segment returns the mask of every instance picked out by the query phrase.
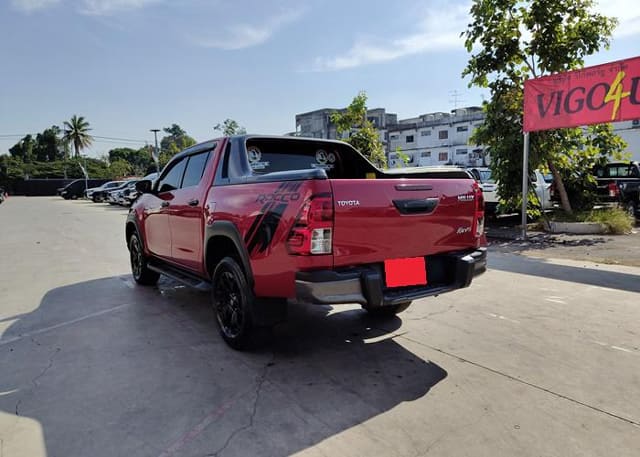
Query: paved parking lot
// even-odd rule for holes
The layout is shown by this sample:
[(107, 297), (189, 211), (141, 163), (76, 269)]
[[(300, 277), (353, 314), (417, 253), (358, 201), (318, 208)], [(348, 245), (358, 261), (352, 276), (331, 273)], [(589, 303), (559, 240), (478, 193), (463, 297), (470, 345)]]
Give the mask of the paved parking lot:
[(0, 456), (282, 456), (298, 453), (309, 456), (637, 456), (640, 443), (640, 268), (525, 258), (507, 253), (490, 253), (490, 271), (466, 290), (419, 301), (394, 321), (373, 320), (357, 307), (292, 307), (288, 322), (278, 327), (271, 342), (251, 354), (232, 351), (219, 338), (207, 296), (163, 279), (157, 288), (135, 287), (130, 276), (123, 231), (126, 210), (82, 201), (11, 197), (0, 208)]

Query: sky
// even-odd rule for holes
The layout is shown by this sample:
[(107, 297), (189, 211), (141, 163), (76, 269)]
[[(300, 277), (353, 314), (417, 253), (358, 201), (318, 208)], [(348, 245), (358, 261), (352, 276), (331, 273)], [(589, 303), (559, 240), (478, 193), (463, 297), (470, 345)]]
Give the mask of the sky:
[[(4, 153), (26, 133), (36, 133), (71, 118), (74, 114), (86, 117), (96, 138), (87, 154), (98, 158), (114, 147), (136, 147), (154, 143), (152, 129), (178, 124), (199, 142), (219, 136), (212, 127), (230, 117), (252, 133), (283, 134), (295, 130), (295, 114), (319, 109), (345, 107), (360, 90), (367, 91), (369, 108), (382, 107), (403, 119), (434, 111), (450, 111), (457, 106), (479, 106), (489, 92), (469, 87), (461, 74), (469, 58), (460, 35), (469, 22), (470, 0), (369, 0), (364, 2), (333, 0), (0, 0), (0, 154)], [(639, 55), (640, 15), (636, 0), (603, 0), (597, 11), (620, 19), (610, 48), (586, 59), (589, 66)]]

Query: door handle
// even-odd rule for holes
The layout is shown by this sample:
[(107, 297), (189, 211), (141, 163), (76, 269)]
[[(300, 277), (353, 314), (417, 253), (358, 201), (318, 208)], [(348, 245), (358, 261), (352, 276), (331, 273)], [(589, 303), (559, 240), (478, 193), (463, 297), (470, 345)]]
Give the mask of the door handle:
[(197, 206), (199, 202), (199, 200), (197, 199), (193, 199), (188, 202), (189, 207), (190, 206)]
[(164, 201), (161, 203), (161, 207), (167, 207), (169, 206), (169, 202), (168, 201)]

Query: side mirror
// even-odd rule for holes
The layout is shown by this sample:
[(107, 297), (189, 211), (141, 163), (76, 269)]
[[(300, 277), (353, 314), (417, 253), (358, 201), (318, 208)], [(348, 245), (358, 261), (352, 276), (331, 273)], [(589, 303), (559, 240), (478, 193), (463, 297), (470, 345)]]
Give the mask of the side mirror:
[(137, 182), (136, 181), (135, 188), (140, 194), (151, 193), (153, 184), (152, 181), (148, 180), (141, 180)]

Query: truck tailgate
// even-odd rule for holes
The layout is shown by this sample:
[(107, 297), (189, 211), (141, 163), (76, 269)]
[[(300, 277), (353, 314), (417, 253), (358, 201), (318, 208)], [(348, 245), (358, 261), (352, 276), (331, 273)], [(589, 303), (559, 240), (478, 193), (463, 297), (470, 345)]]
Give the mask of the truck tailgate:
[(479, 238), (475, 236), (475, 224), (476, 199), (473, 179), (396, 179), (356, 180), (331, 180), (335, 213), (333, 241), (334, 267), (380, 262), (390, 259), (424, 256), (453, 251), (469, 249), (479, 246)]

